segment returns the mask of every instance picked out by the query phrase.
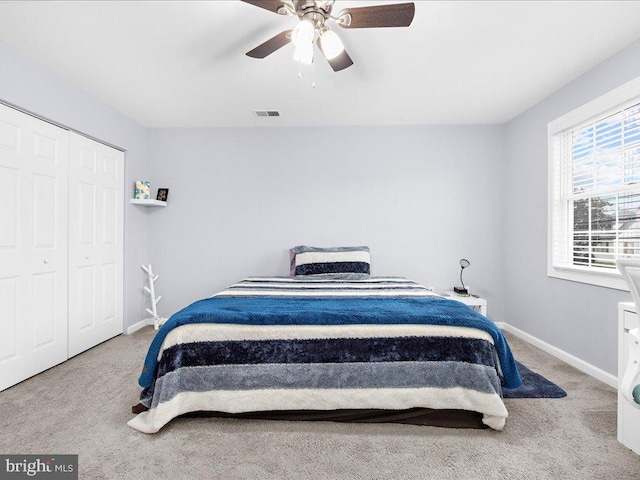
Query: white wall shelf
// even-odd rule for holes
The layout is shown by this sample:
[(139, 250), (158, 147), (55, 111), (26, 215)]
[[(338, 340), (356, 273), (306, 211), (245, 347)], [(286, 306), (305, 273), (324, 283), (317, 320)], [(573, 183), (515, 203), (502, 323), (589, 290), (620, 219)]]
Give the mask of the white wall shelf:
[(148, 207), (165, 207), (167, 204), (167, 202), (158, 200), (150, 199), (131, 199), (130, 202), (131, 204), (147, 206)]

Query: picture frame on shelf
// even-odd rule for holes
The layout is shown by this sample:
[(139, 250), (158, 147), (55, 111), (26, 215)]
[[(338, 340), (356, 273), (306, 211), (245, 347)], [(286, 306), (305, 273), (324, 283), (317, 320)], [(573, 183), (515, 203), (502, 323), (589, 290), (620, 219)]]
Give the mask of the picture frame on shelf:
[(134, 199), (150, 199), (150, 182), (146, 181), (138, 180), (135, 183), (135, 192)]
[(166, 202), (167, 201), (169, 189), (167, 188), (159, 188), (157, 194), (157, 200)]

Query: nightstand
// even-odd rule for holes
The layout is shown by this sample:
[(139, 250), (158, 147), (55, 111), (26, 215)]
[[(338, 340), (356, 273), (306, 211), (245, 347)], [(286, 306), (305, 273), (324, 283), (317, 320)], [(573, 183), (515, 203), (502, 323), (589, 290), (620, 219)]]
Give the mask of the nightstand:
[(445, 291), (449, 296), (444, 298), (455, 300), (462, 303), (466, 304), (486, 317), (487, 315), (487, 301), (482, 298), (478, 298), (471, 296), (466, 297), (464, 296), (460, 296), (452, 291)]

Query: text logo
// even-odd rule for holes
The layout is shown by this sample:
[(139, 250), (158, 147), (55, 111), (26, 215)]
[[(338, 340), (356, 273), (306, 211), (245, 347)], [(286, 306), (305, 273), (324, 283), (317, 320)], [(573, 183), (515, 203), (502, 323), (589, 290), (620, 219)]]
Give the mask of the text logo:
[(0, 455), (0, 480), (38, 479), (57, 480), (78, 480), (78, 455)]

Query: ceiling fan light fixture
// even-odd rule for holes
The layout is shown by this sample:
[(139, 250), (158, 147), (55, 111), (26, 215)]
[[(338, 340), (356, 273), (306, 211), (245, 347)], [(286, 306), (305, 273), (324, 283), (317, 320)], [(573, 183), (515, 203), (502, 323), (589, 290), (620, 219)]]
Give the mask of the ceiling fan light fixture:
[(302, 19), (294, 29), (291, 37), (292, 41), (296, 48), (295, 49), (293, 58), (297, 61), (306, 64), (313, 64), (313, 42), (315, 34), (315, 26), (308, 20)]
[(361, 28), (406, 27), (411, 26), (415, 13), (415, 2), (398, 3), (384, 4), (348, 8), (339, 12), (336, 17), (332, 13), (335, 0), (241, 0), (244, 2), (269, 11), (285, 15), (296, 16), (301, 20), (294, 29), (281, 32), (247, 53), (246, 55), (253, 58), (265, 58), (291, 41), (295, 46), (294, 59), (302, 63), (312, 64), (314, 60), (314, 42), (316, 42), (322, 55), (336, 73), (354, 64), (339, 37), (324, 24), (329, 21), (344, 29)]
[(313, 24), (309, 20), (303, 19), (297, 24), (292, 33), (291, 38), (292, 42), (297, 48), (306, 44), (312, 44), (314, 37), (315, 33), (315, 29)]
[(321, 34), (318, 40), (320, 42), (320, 46), (327, 60), (332, 60), (334, 59), (344, 52), (344, 46), (338, 35), (330, 29), (325, 29)]

